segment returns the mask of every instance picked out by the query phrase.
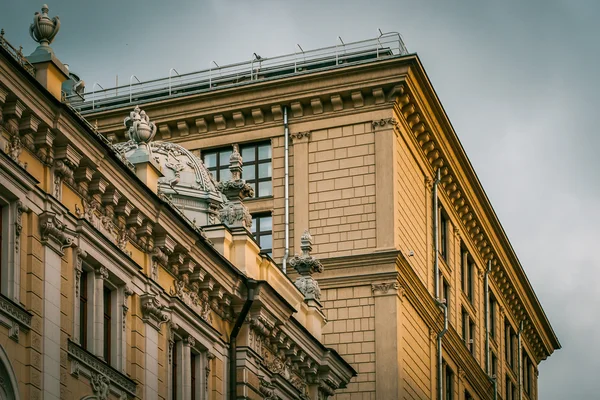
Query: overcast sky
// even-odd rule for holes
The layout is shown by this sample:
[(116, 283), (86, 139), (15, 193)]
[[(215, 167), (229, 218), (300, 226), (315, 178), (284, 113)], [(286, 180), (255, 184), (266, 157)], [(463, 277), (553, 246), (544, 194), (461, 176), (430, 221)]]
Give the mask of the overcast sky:
[[(90, 0), (54, 0), (49, 3), (51, 16), (60, 15), (62, 26), (53, 46), (55, 53), (87, 82), (89, 91), (96, 80), (104, 87), (114, 86), (116, 74), (123, 85), (133, 73), (142, 80), (167, 76), (172, 66), (182, 73), (207, 68), (212, 59), (222, 64), (248, 60), (254, 51), (264, 57), (292, 53), (297, 42), (305, 49), (334, 45), (338, 34), (347, 42), (375, 37), (378, 29), (401, 32), (410, 52), (417, 52), (564, 348), (540, 365), (540, 399), (596, 399), (600, 350), (599, 288), (600, 284), (600, 207), (599, 159), (593, 152), (600, 147), (599, 120), (600, 2), (592, 0), (496, 1), (403, 1), (310, 1)], [(0, 25), (11, 43), (24, 46), (24, 54), (30, 54), (35, 47), (28, 35), (28, 26), (42, 2), (27, 0), (4, 0), (0, 9)]]

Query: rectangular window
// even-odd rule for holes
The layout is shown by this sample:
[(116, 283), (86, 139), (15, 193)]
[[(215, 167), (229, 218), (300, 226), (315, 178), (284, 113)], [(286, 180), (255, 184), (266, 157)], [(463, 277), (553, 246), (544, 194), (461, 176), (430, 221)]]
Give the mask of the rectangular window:
[[(450, 309), (450, 287), (446, 279), (442, 276), (440, 277), (441, 285), (441, 292), (442, 300), (444, 300), (449, 311)], [(442, 275), (441, 272), (440, 275)]]
[(475, 323), (471, 318), (468, 312), (463, 307), (462, 312), (462, 328), (463, 340), (466, 346), (473, 355), (475, 355)]
[(440, 253), (443, 259), (447, 262), (448, 260), (448, 220), (447, 216), (442, 208), (440, 211)]
[(497, 376), (497, 359), (496, 355), (492, 352), (491, 353), (491, 375), (493, 376)]
[(80, 287), (79, 310), (79, 336), (80, 344), (82, 348), (87, 349), (87, 336), (88, 314), (88, 274), (86, 271), (82, 271), (80, 278)]
[(177, 350), (178, 344), (179, 343), (175, 342), (172, 347), (172, 361), (171, 372), (172, 376), (171, 383), (171, 389), (172, 399), (177, 399), (177, 388), (178, 366), (177, 361), (178, 357)]
[(272, 216), (269, 214), (256, 214), (252, 216), (252, 226), (251, 231), (254, 235), (256, 241), (261, 248), (261, 252), (266, 253), (272, 257), (273, 240), (272, 227)]
[(272, 155), (270, 142), (264, 142), (255, 144), (248, 144), (240, 146), (240, 150), (242, 158), (243, 164), (242, 178), (255, 189), (255, 197), (259, 197), (272, 196)]
[(473, 303), (474, 297), (474, 272), (475, 266), (473, 261), (467, 250), (463, 248), (461, 253), (461, 273), (462, 289), (465, 294), (471, 303)]
[(465, 389), (464, 396), (465, 400), (474, 400), (473, 396), (471, 395), (469, 391)]
[(523, 387), (524, 390), (528, 395), (531, 394), (532, 384), (532, 374), (533, 365), (525, 350), (523, 350), (522, 359), (523, 377), (522, 375)]
[(514, 330), (510, 324), (510, 323), (507, 319), (505, 322), (505, 355), (506, 361), (510, 367), (514, 370), (517, 366), (516, 359), (516, 347), (517, 338)]
[(494, 338), (496, 337), (496, 321), (497, 305), (497, 301), (495, 297), (492, 292), (490, 292), (489, 297), (489, 332), (491, 337)]
[(452, 400), (453, 398), (453, 373), (451, 368), (446, 364), (445, 368), (444, 369), (445, 374), (444, 379), (444, 399), (447, 400)]
[(232, 146), (227, 146), (229, 147), (202, 152), (202, 158), (205, 166), (213, 175), (216, 181), (227, 181), (232, 177), (229, 169), (230, 161), (230, 157), (232, 153)]
[(513, 387), (511, 379), (507, 376), (505, 378), (505, 394), (506, 400), (518, 400), (513, 398)]
[(103, 292), (104, 300), (103, 298), (104, 310), (104, 337), (103, 335), (104, 343), (104, 359), (109, 365), (111, 362), (111, 326), (112, 322), (111, 309), (111, 290), (105, 286)]
[(196, 400), (196, 389), (197, 391), (196, 382), (196, 366), (197, 356), (195, 353), (191, 353), (191, 400)]

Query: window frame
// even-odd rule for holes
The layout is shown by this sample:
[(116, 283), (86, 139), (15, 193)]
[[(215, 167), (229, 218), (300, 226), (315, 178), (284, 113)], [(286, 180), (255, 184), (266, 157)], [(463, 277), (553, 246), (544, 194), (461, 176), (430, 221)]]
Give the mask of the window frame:
[(113, 292), (110, 287), (105, 284), (103, 287), (102, 299), (103, 315), (103, 356), (104, 360), (107, 364), (112, 365), (112, 355), (113, 325), (113, 312), (112, 308), (113, 298)]
[(443, 396), (444, 400), (454, 400), (454, 373), (451, 367), (444, 361), (444, 367), (443, 371), (444, 373), (443, 380), (444, 384), (443, 389)]
[(496, 339), (497, 335), (497, 323), (496, 325), (497, 311), (498, 303), (496, 297), (490, 289), (489, 296), (489, 333), (491, 338)]
[[(255, 198), (273, 197), (273, 151), (271, 141), (261, 141), (259, 142), (254, 142), (242, 144), (240, 146), (240, 153), (242, 156), (242, 168), (249, 166), (254, 165), (254, 179), (246, 179), (242, 171), (242, 178), (250, 185), (254, 187)], [(271, 176), (262, 178), (259, 177), (260, 164), (271, 164)], [(259, 159), (259, 147), (263, 146), (267, 144), (269, 148), (270, 158), (266, 159)], [(264, 195), (260, 194), (260, 182), (271, 182), (270, 190), (270, 194)], [(254, 161), (244, 161), (243, 153), (245, 149), (249, 149), (250, 148), (254, 148)]]
[[(273, 197), (273, 148), (271, 140), (260, 140), (238, 144), (240, 155), (242, 155), (242, 172), (241, 176), (247, 183), (253, 187), (255, 195), (254, 198), (266, 198)], [(221, 181), (221, 170), (225, 169), (225, 164), (221, 165), (221, 152), (227, 152), (231, 153), (235, 142), (230, 145), (218, 147), (201, 151), (201, 158), (208, 171), (211, 173), (216, 181)], [(261, 178), (259, 173), (260, 165), (270, 164), (271, 168), (271, 176)], [(270, 158), (266, 159), (259, 159), (259, 148), (266, 145), (269, 147)], [(243, 168), (249, 166), (254, 166), (254, 178), (248, 179), (244, 177)], [(254, 160), (250, 161), (244, 159), (243, 152), (249, 148), (254, 148)], [(260, 186), (264, 182), (270, 182), (270, 194), (261, 195)], [(210, 167), (206, 166), (206, 155), (211, 155), (215, 153), (215, 166)], [(227, 166), (230, 164), (227, 161)]]
[[(273, 250), (273, 217), (271, 212), (259, 212), (252, 215), (252, 219), (253, 223), (252, 227), (253, 231), (252, 233), (255, 240), (258, 245), (261, 246), (261, 253), (267, 254), (272, 258)], [(271, 218), (271, 230), (260, 230), (260, 220), (267, 217)], [(261, 245), (261, 237), (265, 236), (271, 236), (271, 247), (263, 249)]]
[(474, 319), (473, 319), (470, 314), (464, 306), (462, 308), (462, 328), (463, 342), (472, 355), (475, 357), (476, 333), (476, 327)]
[(448, 240), (448, 233), (449, 219), (447, 214), (442, 206), (440, 206), (439, 215), (440, 216), (439, 221), (440, 221), (439, 232), (440, 246), (439, 251), (442, 258), (447, 264), (448, 261), (448, 250), (449, 245)]
[(467, 249), (463, 245), (461, 248), (461, 288), (466, 297), (473, 306), (475, 295), (474, 291), (475, 283), (475, 263), (472, 257)]

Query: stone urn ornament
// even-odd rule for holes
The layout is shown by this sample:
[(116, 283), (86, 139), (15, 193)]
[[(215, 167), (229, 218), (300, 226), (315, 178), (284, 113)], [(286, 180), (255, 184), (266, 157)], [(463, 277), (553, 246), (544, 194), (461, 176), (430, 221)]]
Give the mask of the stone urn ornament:
[(48, 48), (54, 39), (60, 28), (60, 21), (58, 16), (51, 19), (48, 15), (49, 7), (44, 3), (40, 12), (35, 12), (34, 20), (29, 29), (31, 37), (40, 44), (39, 48)]
[(139, 146), (146, 147), (152, 140), (156, 134), (157, 128), (155, 124), (151, 122), (146, 112), (140, 109), (137, 105), (127, 118), (125, 118), (124, 123), (125, 127), (128, 128), (128, 133), (130, 140)]

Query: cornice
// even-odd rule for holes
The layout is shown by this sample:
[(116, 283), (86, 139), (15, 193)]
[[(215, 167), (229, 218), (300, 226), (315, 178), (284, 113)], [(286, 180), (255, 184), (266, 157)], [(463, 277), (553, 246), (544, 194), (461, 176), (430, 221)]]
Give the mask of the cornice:
[(470, 240), (477, 252), (477, 257), (484, 263), (491, 259), (493, 265), (492, 278), (498, 281), (503, 298), (517, 320), (525, 319), (525, 336), (535, 350), (537, 360), (544, 359), (560, 346), (535, 294), (488, 200), (462, 147), (430, 85), (420, 63), (416, 59), (405, 83), (401, 88), (395, 108), (396, 113), (408, 127), (413, 141), (420, 150), (429, 167), (429, 173), (433, 176), (435, 170), (441, 168), (441, 195), (445, 197), (452, 206), (462, 224), (461, 229), (466, 240)]

